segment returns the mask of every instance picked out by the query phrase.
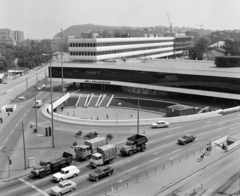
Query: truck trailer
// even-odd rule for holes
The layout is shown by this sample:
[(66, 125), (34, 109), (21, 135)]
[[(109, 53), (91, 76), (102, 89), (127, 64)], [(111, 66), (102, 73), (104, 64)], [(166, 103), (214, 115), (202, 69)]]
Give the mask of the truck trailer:
[(139, 151), (143, 151), (142, 152), (146, 150), (146, 144), (148, 140), (147, 137), (142, 135), (137, 134), (135, 135), (134, 135), (128, 138), (127, 139), (126, 143), (120, 148), (120, 151), (122, 154), (131, 156), (135, 153)]
[(85, 141), (83, 145), (76, 145), (78, 146), (74, 147), (75, 149), (76, 157), (80, 159), (81, 160), (86, 160), (90, 159), (91, 155), (97, 151), (97, 148), (103, 146), (107, 144), (107, 142), (106, 138), (102, 137), (98, 137), (90, 140)]
[(112, 144), (108, 144), (97, 148), (97, 152), (93, 154), (92, 155), (90, 161), (90, 166), (94, 167), (94, 168), (98, 166), (104, 165), (106, 163), (112, 163), (114, 159), (115, 159), (117, 154), (117, 150), (116, 146)]
[(73, 155), (67, 152), (64, 152), (62, 156), (62, 157), (51, 160), (40, 161), (40, 163), (38, 167), (33, 167), (32, 171), (30, 172), (33, 174), (37, 177), (43, 178), (44, 177), (48, 174), (55, 172), (57, 172), (63, 168), (68, 166), (72, 163), (73, 157)]

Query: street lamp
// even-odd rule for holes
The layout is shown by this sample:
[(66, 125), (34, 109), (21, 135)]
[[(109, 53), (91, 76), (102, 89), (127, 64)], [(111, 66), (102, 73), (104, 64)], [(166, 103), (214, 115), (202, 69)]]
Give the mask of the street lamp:
[(61, 70), (62, 84), (62, 97), (63, 95), (63, 66), (62, 61), (63, 49), (62, 38), (63, 34), (62, 33), (62, 28), (61, 30)]
[[(118, 111), (116, 113), (116, 124), (117, 126), (117, 121)], [(118, 103), (118, 106), (121, 106), (121, 103)]]
[(139, 136), (139, 103), (140, 101), (138, 96), (138, 104), (137, 117), (137, 133)]
[(55, 52), (55, 54), (53, 53), (51, 54), (42, 54), (45, 56), (49, 56), (49, 69), (50, 79), (51, 99), (51, 110), (52, 126), (52, 147), (55, 148), (55, 144), (54, 137), (55, 137), (54, 126), (53, 119), (54, 121), (53, 116), (53, 105), (52, 90), (53, 92), (52, 87), (52, 74), (51, 59), (52, 57), (57, 55)]

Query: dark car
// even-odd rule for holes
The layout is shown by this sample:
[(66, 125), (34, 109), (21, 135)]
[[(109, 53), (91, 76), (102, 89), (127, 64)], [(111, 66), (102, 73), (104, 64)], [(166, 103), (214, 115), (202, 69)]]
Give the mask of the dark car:
[(114, 169), (108, 166), (102, 166), (104, 167), (100, 167), (96, 169), (91, 173), (90, 172), (89, 177), (91, 180), (98, 181), (100, 179), (105, 177), (108, 176), (112, 175), (114, 171)]
[(196, 137), (190, 134), (185, 134), (187, 135), (180, 136), (182, 137), (178, 139), (178, 144), (187, 144), (187, 143), (195, 141)]

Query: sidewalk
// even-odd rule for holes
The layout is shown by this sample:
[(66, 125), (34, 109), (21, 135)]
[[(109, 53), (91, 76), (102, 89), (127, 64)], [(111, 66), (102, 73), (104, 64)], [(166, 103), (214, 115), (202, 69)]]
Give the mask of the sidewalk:
[[(170, 160), (169, 164), (164, 167), (159, 165), (160, 169), (159, 167), (156, 171), (149, 171), (148, 173), (144, 173), (141, 177), (136, 178), (132, 181), (127, 181), (122, 184), (118, 187), (114, 187), (107, 193), (104, 195), (113, 196), (150, 196), (183, 195), (197, 195), (198, 191), (200, 196), (203, 191), (202, 186), (207, 186), (204, 183), (204, 179), (200, 182), (198, 182), (195, 188), (195, 184), (191, 185), (195, 178), (201, 174), (207, 171), (208, 168), (216, 167), (229, 157), (233, 156), (239, 153), (239, 149), (234, 151), (226, 152), (217, 147), (213, 147), (211, 155), (205, 156), (203, 161), (198, 160), (200, 156), (199, 152), (194, 155), (191, 155), (187, 158), (183, 158), (180, 160), (175, 160), (172, 165)], [(188, 191), (190, 190), (191, 193), (175, 192), (178, 188), (187, 185), (185, 184), (190, 184)], [(239, 158), (236, 164), (240, 165), (239, 164)]]

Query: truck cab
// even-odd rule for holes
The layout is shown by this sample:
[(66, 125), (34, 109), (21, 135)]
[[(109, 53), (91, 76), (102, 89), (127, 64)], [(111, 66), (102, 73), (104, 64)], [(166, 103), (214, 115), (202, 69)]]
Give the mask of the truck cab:
[(75, 149), (76, 155), (78, 158), (88, 160), (90, 158), (91, 154), (91, 150), (89, 146), (85, 145), (79, 145), (81, 146), (76, 146)]
[(97, 167), (99, 165), (103, 165), (104, 163), (102, 154), (101, 154), (97, 152), (97, 153), (92, 154), (90, 161), (90, 165), (94, 167)]

